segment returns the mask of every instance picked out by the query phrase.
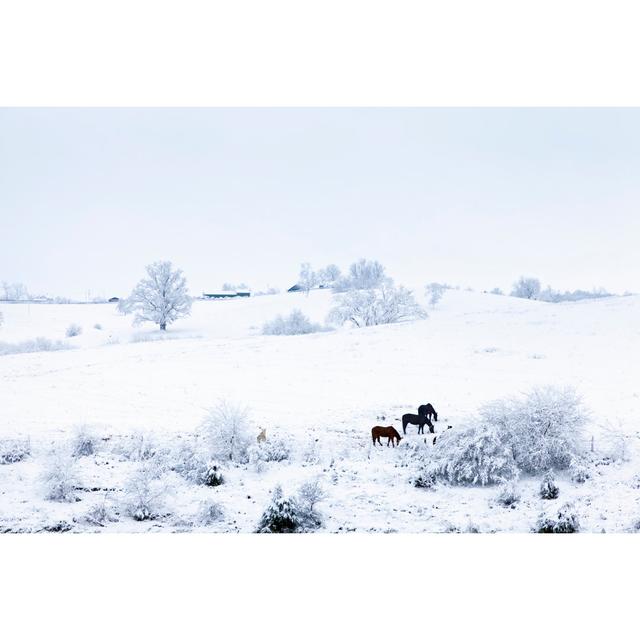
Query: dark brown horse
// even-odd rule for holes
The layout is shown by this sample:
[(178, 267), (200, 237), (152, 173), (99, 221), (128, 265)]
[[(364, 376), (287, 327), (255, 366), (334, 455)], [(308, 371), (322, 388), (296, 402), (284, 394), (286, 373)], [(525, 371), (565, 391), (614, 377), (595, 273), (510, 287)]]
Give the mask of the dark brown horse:
[(397, 431), (393, 426), (381, 427), (383, 426), (376, 426), (371, 429), (372, 440), (375, 447), (376, 442), (382, 446), (380, 438), (385, 436), (387, 439), (387, 446), (389, 446), (390, 441), (395, 448), (397, 440), (398, 445), (400, 443), (401, 437)]
[(424, 404), (426, 405), (421, 405), (418, 409), (418, 415), (427, 417), (436, 421), (438, 420), (438, 415), (435, 409), (431, 403)]
[(418, 425), (418, 434), (424, 433), (424, 426), (425, 424), (429, 426), (429, 432), (434, 434), (434, 427), (432, 423), (428, 417), (415, 414), (403, 414), (402, 419), (403, 432), (406, 436), (406, 428), (408, 424), (414, 425)]

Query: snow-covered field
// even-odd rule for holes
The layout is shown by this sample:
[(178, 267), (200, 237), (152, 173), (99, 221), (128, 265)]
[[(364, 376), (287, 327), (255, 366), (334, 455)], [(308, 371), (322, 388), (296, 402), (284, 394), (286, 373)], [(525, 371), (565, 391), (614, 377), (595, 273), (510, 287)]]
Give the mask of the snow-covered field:
[[(195, 302), (191, 317), (176, 322), (164, 336), (149, 325), (135, 327), (111, 305), (0, 304), (0, 343), (16, 343), (41, 337), (67, 342), (71, 350), (0, 355), (0, 440), (30, 438), (31, 455), (18, 463), (0, 465), (0, 531), (38, 531), (64, 521), (72, 531), (137, 531), (162, 530), (253, 531), (276, 483), (291, 495), (303, 481), (319, 478), (327, 494), (318, 507), (324, 519), (323, 531), (529, 531), (542, 511), (552, 512), (569, 499), (575, 504), (583, 531), (628, 531), (640, 517), (637, 443), (640, 430), (640, 295), (556, 304), (457, 290), (448, 291), (427, 319), (363, 329), (344, 329), (301, 336), (261, 336), (262, 323), (298, 307), (315, 322), (324, 322), (334, 294), (322, 290), (245, 299)], [(592, 478), (580, 485), (559, 474), (560, 499), (543, 502), (537, 494), (540, 477), (521, 478), (522, 500), (513, 510), (495, 504), (498, 487), (456, 487), (440, 485), (435, 490), (415, 489), (403, 463), (403, 448), (371, 448), (370, 428), (389, 423), (429, 401), (439, 410), (436, 434), (448, 425), (457, 426), (486, 402), (548, 384), (574, 386), (591, 412), (584, 447), (594, 446)], [(139, 522), (124, 514), (119, 501), (124, 483), (139, 463), (122, 454), (134, 434), (145, 434), (160, 449), (173, 450), (181, 440), (189, 439), (212, 406), (222, 398), (248, 406), (255, 435), (264, 427), (268, 438), (283, 438), (292, 445), (291, 460), (268, 463), (264, 470), (242, 465), (224, 469), (225, 483), (215, 488), (192, 485), (173, 472), (166, 475), (167, 493), (162, 518)], [(53, 446), (69, 440), (79, 425), (88, 425), (100, 438), (96, 454), (78, 459), (78, 502), (60, 503), (46, 499), (41, 476)], [(202, 500), (213, 499), (225, 509), (223, 519), (201, 527), (196, 515)], [(83, 521), (90, 507), (107, 502), (118, 519), (102, 528)], [(72, 322), (82, 326), (82, 334), (68, 339), (64, 333)], [(408, 439), (418, 439), (413, 426)], [(312, 446), (319, 455), (307, 455)]]

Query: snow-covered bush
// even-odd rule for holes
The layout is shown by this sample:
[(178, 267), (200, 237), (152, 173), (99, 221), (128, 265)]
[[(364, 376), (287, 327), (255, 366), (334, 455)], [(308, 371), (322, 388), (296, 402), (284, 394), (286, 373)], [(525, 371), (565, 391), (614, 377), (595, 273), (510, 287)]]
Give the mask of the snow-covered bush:
[(74, 337), (82, 334), (82, 328), (79, 324), (71, 323), (67, 328), (65, 333), (66, 337)]
[(299, 531), (303, 528), (304, 523), (296, 504), (295, 500), (284, 497), (281, 486), (277, 485), (273, 491), (271, 502), (267, 507), (262, 516), (256, 530), (257, 533), (291, 533)]
[(436, 445), (428, 451), (423, 472), (434, 476), (439, 480), (444, 480), (453, 484), (479, 484), (484, 485), (505, 482), (517, 478), (518, 469), (509, 445), (504, 441), (498, 429), (485, 423), (464, 428), (447, 430), (438, 436)]
[(571, 462), (569, 469), (571, 476), (571, 480), (575, 483), (581, 484), (591, 477), (589, 470), (586, 466), (577, 459), (576, 459)]
[(79, 482), (76, 472), (75, 465), (75, 460), (68, 451), (61, 449), (54, 449), (51, 453), (42, 475), (42, 479), (44, 486), (46, 499), (61, 502), (76, 502), (76, 492)]
[(225, 512), (222, 506), (218, 503), (212, 500), (205, 500), (200, 503), (200, 505), (197, 516), (197, 522), (201, 525), (207, 526), (223, 519), (225, 515)]
[(262, 335), (302, 335), (322, 331), (323, 327), (319, 324), (313, 323), (298, 309), (294, 309), (288, 316), (279, 315), (274, 319), (263, 324)]
[(249, 448), (253, 441), (247, 409), (241, 406), (228, 401), (222, 400), (210, 410), (200, 426), (200, 431), (212, 458), (221, 461), (226, 461), (243, 464), (249, 462)]
[(100, 323), (96, 323), (95, 325), (94, 323), (94, 329), (98, 330), (102, 330), (103, 328), (103, 327)]
[(162, 453), (153, 435), (148, 433), (141, 432), (137, 432), (127, 437), (116, 446), (116, 452), (123, 456), (127, 460), (137, 462), (150, 460), (154, 458), (161, 459)]
[(534, 529), (535, 533), (575, 533), (579, 531), (580, 527), (579, 520), (572, 503), (567, 503), (558, 510), (556, 517), (549, 516), (545, 514), (540, 515)]
[(435, 489), (437, 482), (435, 473), (422, 470), (413, 479), (413, 483), (414, 487), (424, 489)]
[(170, 489), (161, 467), (153, 461), (141, 462), (138, 467), (130, 476), (124, 488), (123, 502), (127, 513), (136, 520), (140, 521), (154, 519), (162, 515), (165, 510), (165, 501)]
[(31, 452), (31, 444), (29, 439), (22, 440), (18, 439), (8, 439), (6, 440), (0, 440), (0, 465), (13, 464), (21, 461), (30, 456)]
[(555, 482), (554, 476), (550, 473), (546, 473), (540, 485), (539, 494), (542, 499), (549, 500), (556, 499), (559, 495), (559, 488)]
[(53, 341), (43, 337), (38, 337), (32, 340), (28, 340), (17, 343), (12, 343), (0, 342), (0, 356), (5, 355), (9, 355), (47, 351), (54, 351), (72, 349), (71, 345), (61, 341)]
[(135, 312), (134, 325), (149, 321), (158, 324), (162, 331), (166, 330), (167, 325), (191, 313), (192, 299), (188, 293), (187, 284), (181, 270), (173, 270), (172, 262), (166, 261), (150, 264), (146, 268), (148, 276), (137, 284), (128, 298), (120, 300), (118, 304), (118, 310), (126, 314)]
[(411, 291), (401, 286), (397, 287), (389, 281), (382, 284), (377, 289), (357, 290), (349, 291), (339, 297), (337, 302), (328, 315), (327, 321), (340, 326), (346, 322), (350, 322), (357, 327), (363, 327), (394, 323), (406, 319), (426, 317), (426, 313), (415, 300)]
[(317, 504), (326, 498), (327, 494), (318, 478), (306, 482), (301, 485), (295, 498), (294, 507), (301, 522), (301, 525), (304, 530), (311, 530), (316, 529), (322, 525), (322, 518), (315, 508)]
[(106, 498), (102, 502), (90, 508), (88, 512), (84, 516), (83, 520), (88, 523), (97, 526), (103, 527), (112, 522), (117, 522), (118, 518), (113, 508), (107, 504)]
[(500, 505), (513, 508), (521, 499), (521, 494), (517, 484), (515, 481), (511, 481), (504, 484), (496, 499), (496, 500)]
[(291, 448), (288, 442), (284, 438), (276, 437), (269, 437), (266, 441), (250, 446), (249, 453), (250, 461), (258, 471), (264, 470), (264, 463), (275, 462), (280, 462), (291, 459)]
[(217, 463), (199, 447), (188, 444), (183, 444), (178, 451), (174, 459), (173, 470), (190, 482), (201, 485), (212, 486), (218, 486), (224, 483), (224, 479)]
[(99, 438), (88, 425), (80, 425), (75, 428), (75, 431), (71, 441), (71, 451), (73, 456), (76, 457), (90, 456), (95, 454), (99, 443)]
[(528, 299), (537, 299), (541, 289), (541, 282), (536, 278), (522, 276), (514, 285), (510, 296)]
[(498, 286), (490, 291), (491, 294), (498, 295), (504, 295), (502, 290), (501, 290)]
[(587, 420), (587, 415), (582, 405), (581, 400), (573, 389), (548, 386), (535, 388), (521, 398), (508, 398), (494, 402), (483, 407), (480, 412), (483, 421), (498, 429), (501, 439), (510, 446), (517, 464), (521, 470), (530, 473), (538, 473), (551, 469), (567, 469), (573, 460), (582, 453), (583, 439), (583, 429)]

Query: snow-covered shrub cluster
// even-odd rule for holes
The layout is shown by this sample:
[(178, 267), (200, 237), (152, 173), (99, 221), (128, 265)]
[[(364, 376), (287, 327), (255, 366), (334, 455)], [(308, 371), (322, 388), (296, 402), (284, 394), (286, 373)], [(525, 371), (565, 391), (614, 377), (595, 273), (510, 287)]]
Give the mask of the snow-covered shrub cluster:
[(425, 459), (425, 464), (422, 474), (432, 475), (439, 479), (455, 484), (469, 485), (474, 484), (486, 485), (510, 481), (518, 476), (518, 469), (509, 445), (503, 439), (500, 432), (495, 426), (481, 423), (464, 428), (448, 430), (439, 435), (436, 444)]
[(6, 440), (0, 440), (0, 465), (5, 465), (19, 462), (30, 456), (31, 452), (31, 444), (29, 439), (22, 440), (18, 439), (8, 439)]
[(549, 286), (538, 294), (538, 299), (545, 302), (559, 303), (560, 302), (573, 302), (583, 300), (610, 297), (614, 295), (601, 288), (588, 291), (578, 289), (573, 291), (566, 291), (563, 293), (559, 291), (555, 290)]
[(80, 425), (75, 428), (75, 432), (71, 441), (71, 450), (74, 457), (90, 456), (95, 454), (100, 440), (91, 428), (85, 425)]
[(103, 527), (110, 523), (118, 521), (118, 518), (113, 508), (108, 505), (106, 499), (102, 503), (92, 506), (84, 516), (84, 521), (90, 524)]
[(170, 489), (169, 485), (164, 475), (162, 467), (153, 461), (146, 461), (139, 464), (138, 468), (131, 474), (124, 488), (123, 502), (128, 514), (136, 520), (141, 521), (154, 519), (164, 514), (165, 510), (165, 501)]
[(313, 323), (298, 309), (294, 309), (289, 316), (278, 315), (275, 319), (267, 322), (263, 325), (262, 332), (263, 335), (300, 335), (318, 332), (323, 330), (321, 324)]
[(96, 323), (95, 325), (94, 323), (94, 329), (98, 330), (102, 330), (103, 328), (103, 327), (100, 323)]
[(589, 469), (581, 462), (577, 458), (571, 462), (569, 469), (571, 476), (571, 480), (575, 483), (581, 484), (587, 481), (591, 476)]
[(190, 482), (197, 484), (209, 486), (217, 486), (223, 484), (224, 479), (217, 463), (199, 447), (190, 443), (185, 443), (179, 449), (174, 459), (173, 470)]
[(0, 356), (5, 355), (9, 355), (47, 351), (67, 350), (73, 348), (68, 344), (61, 341), (55, 341), (42, 337), (38, 337), (32, 340), (28, 340), (17, 343), (12, 343), (0, 342)]
[(281, 486), (279, 485), (274, 488), (271, 501), (265, 510), (256, 529), (256, 533), (291, 533), (315, 530), (322, 525), (322, 518), (315, 508), (318, 503), (327, 495), (318, 480), (313, 480), (302, 485), (299, 490), (297, 496), (289, 498), (284, 496)]
[(158, 324), (160, 329), (164, 331), (167, 325), (191, 313), (192, 299), (189, 295), (186, 281), (180, 269), (174, 270), (170, 261), (162, 261), (148, 265), (146, 269), (148, 277), (140, 280), (128, 298), (119, 300), (118, 309), (123, 314), (135, 313), (134, 325), (149, 321)]
[(433, 489), (436, 487), (437, 483), (436, 475), (425, 470), (421, 470), (413, 479), (413, 483), (414, 487), (424, 489)]
[(68, 338), (74, 337), (82, 334), (82, 327), (75, 323), (71, 323), (67, 328), (65, 334)]
[(402, 320), (426, 317), (426, 313), (415, 300), (411, 291), (401, 286), (397, 287), (389, 280), (374, 289), (357, 289), (340, 295), (335, 305), (331, 310), (326, 321), (340, 326), (346, 322), (350, 322), (357, 327), (363, 327), (394, 323)]
[(75, 460), (67, 450), (59, 448), (52, 451), (45, 467), (42, 477), (45, 490), (45, 496), (49, 500), (61, 502), (76, 502), (76, 491), (79, 483), (75, 467)]
[(224, 518), (225, 514), (223, 507), (213, 500), (206, 500), (201, 502), (198, 510), (197, 519), (198, 524), (206, 526), (222, 520)]
[(244, 464), (249, 462), (249, 449), (253, 440), (250, 430), (250, 423), (247, 409), (239, 405), (223, 400), (213, 407), (200, 425), (200, 433), (212, 458), (217, 460)]
[(576, 513), (574, 505), (570, 503), (566, 503), (558, 511), (555, 517), (544, 514), (540, 515), (534, 529), (535, 533), (577, 533), (580, 529), (579, 519)]
[(289, 444), (285, 439), (278, 437), (270, 437), (263, 442), (251, 446), (249, 452), (250, 462), (255, 466), (256, 470), (261, 471), (265, 469), (265, 463), (274, 462), (282, 462), (291, 458), (291, 448)]
[(501, 440), (509, 445), (518, 467), (523, 471), (529, 473), (538, 473), (553, 469), (567, 469), (573, 461), (582, 454), (583, 432), (587, 419), (581, 400), (573, 389), (551, 386), (535, 388), (520, 398), (508, 398), (491, 403), (482, 408), (480, 412), (483, 422), (497, 429)]
[(521, 494), (517, 484), (515, 481), (511, 481), (504, 484), (497, 497), (496, 500), (500, 505), (513, 508), (521, 499)]
[(126, 437), (116, 446), (115, 450), (127, 460), (136, 462), (149, 460), (153, 458), (160, 458), (162, 454), (156, 441), (152, 434), (142, 432), (138, 432)]
[(539, 494), (542, 499), (549, 500), (556, 499), (559, 495), (559, 489), (552, 474), (549, 472), (545, 474), (540, 486)]

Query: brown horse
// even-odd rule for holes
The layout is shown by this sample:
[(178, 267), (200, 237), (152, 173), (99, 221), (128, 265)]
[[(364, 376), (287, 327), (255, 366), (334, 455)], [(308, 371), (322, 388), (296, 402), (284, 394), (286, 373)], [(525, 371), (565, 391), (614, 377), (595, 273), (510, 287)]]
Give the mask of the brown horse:
[(398, 445), (400, 443), (401, 437), (397, 431), (393, 426), (381, 427), (383, 426), (374, 426), (371, 431), (374, 447), (377, 441), (382, 447), (382, 444), (380, 438), (385, 436), (387, 439), (387, 446), (389, 446), (390, 441), (395, 448), (397, 440)]

